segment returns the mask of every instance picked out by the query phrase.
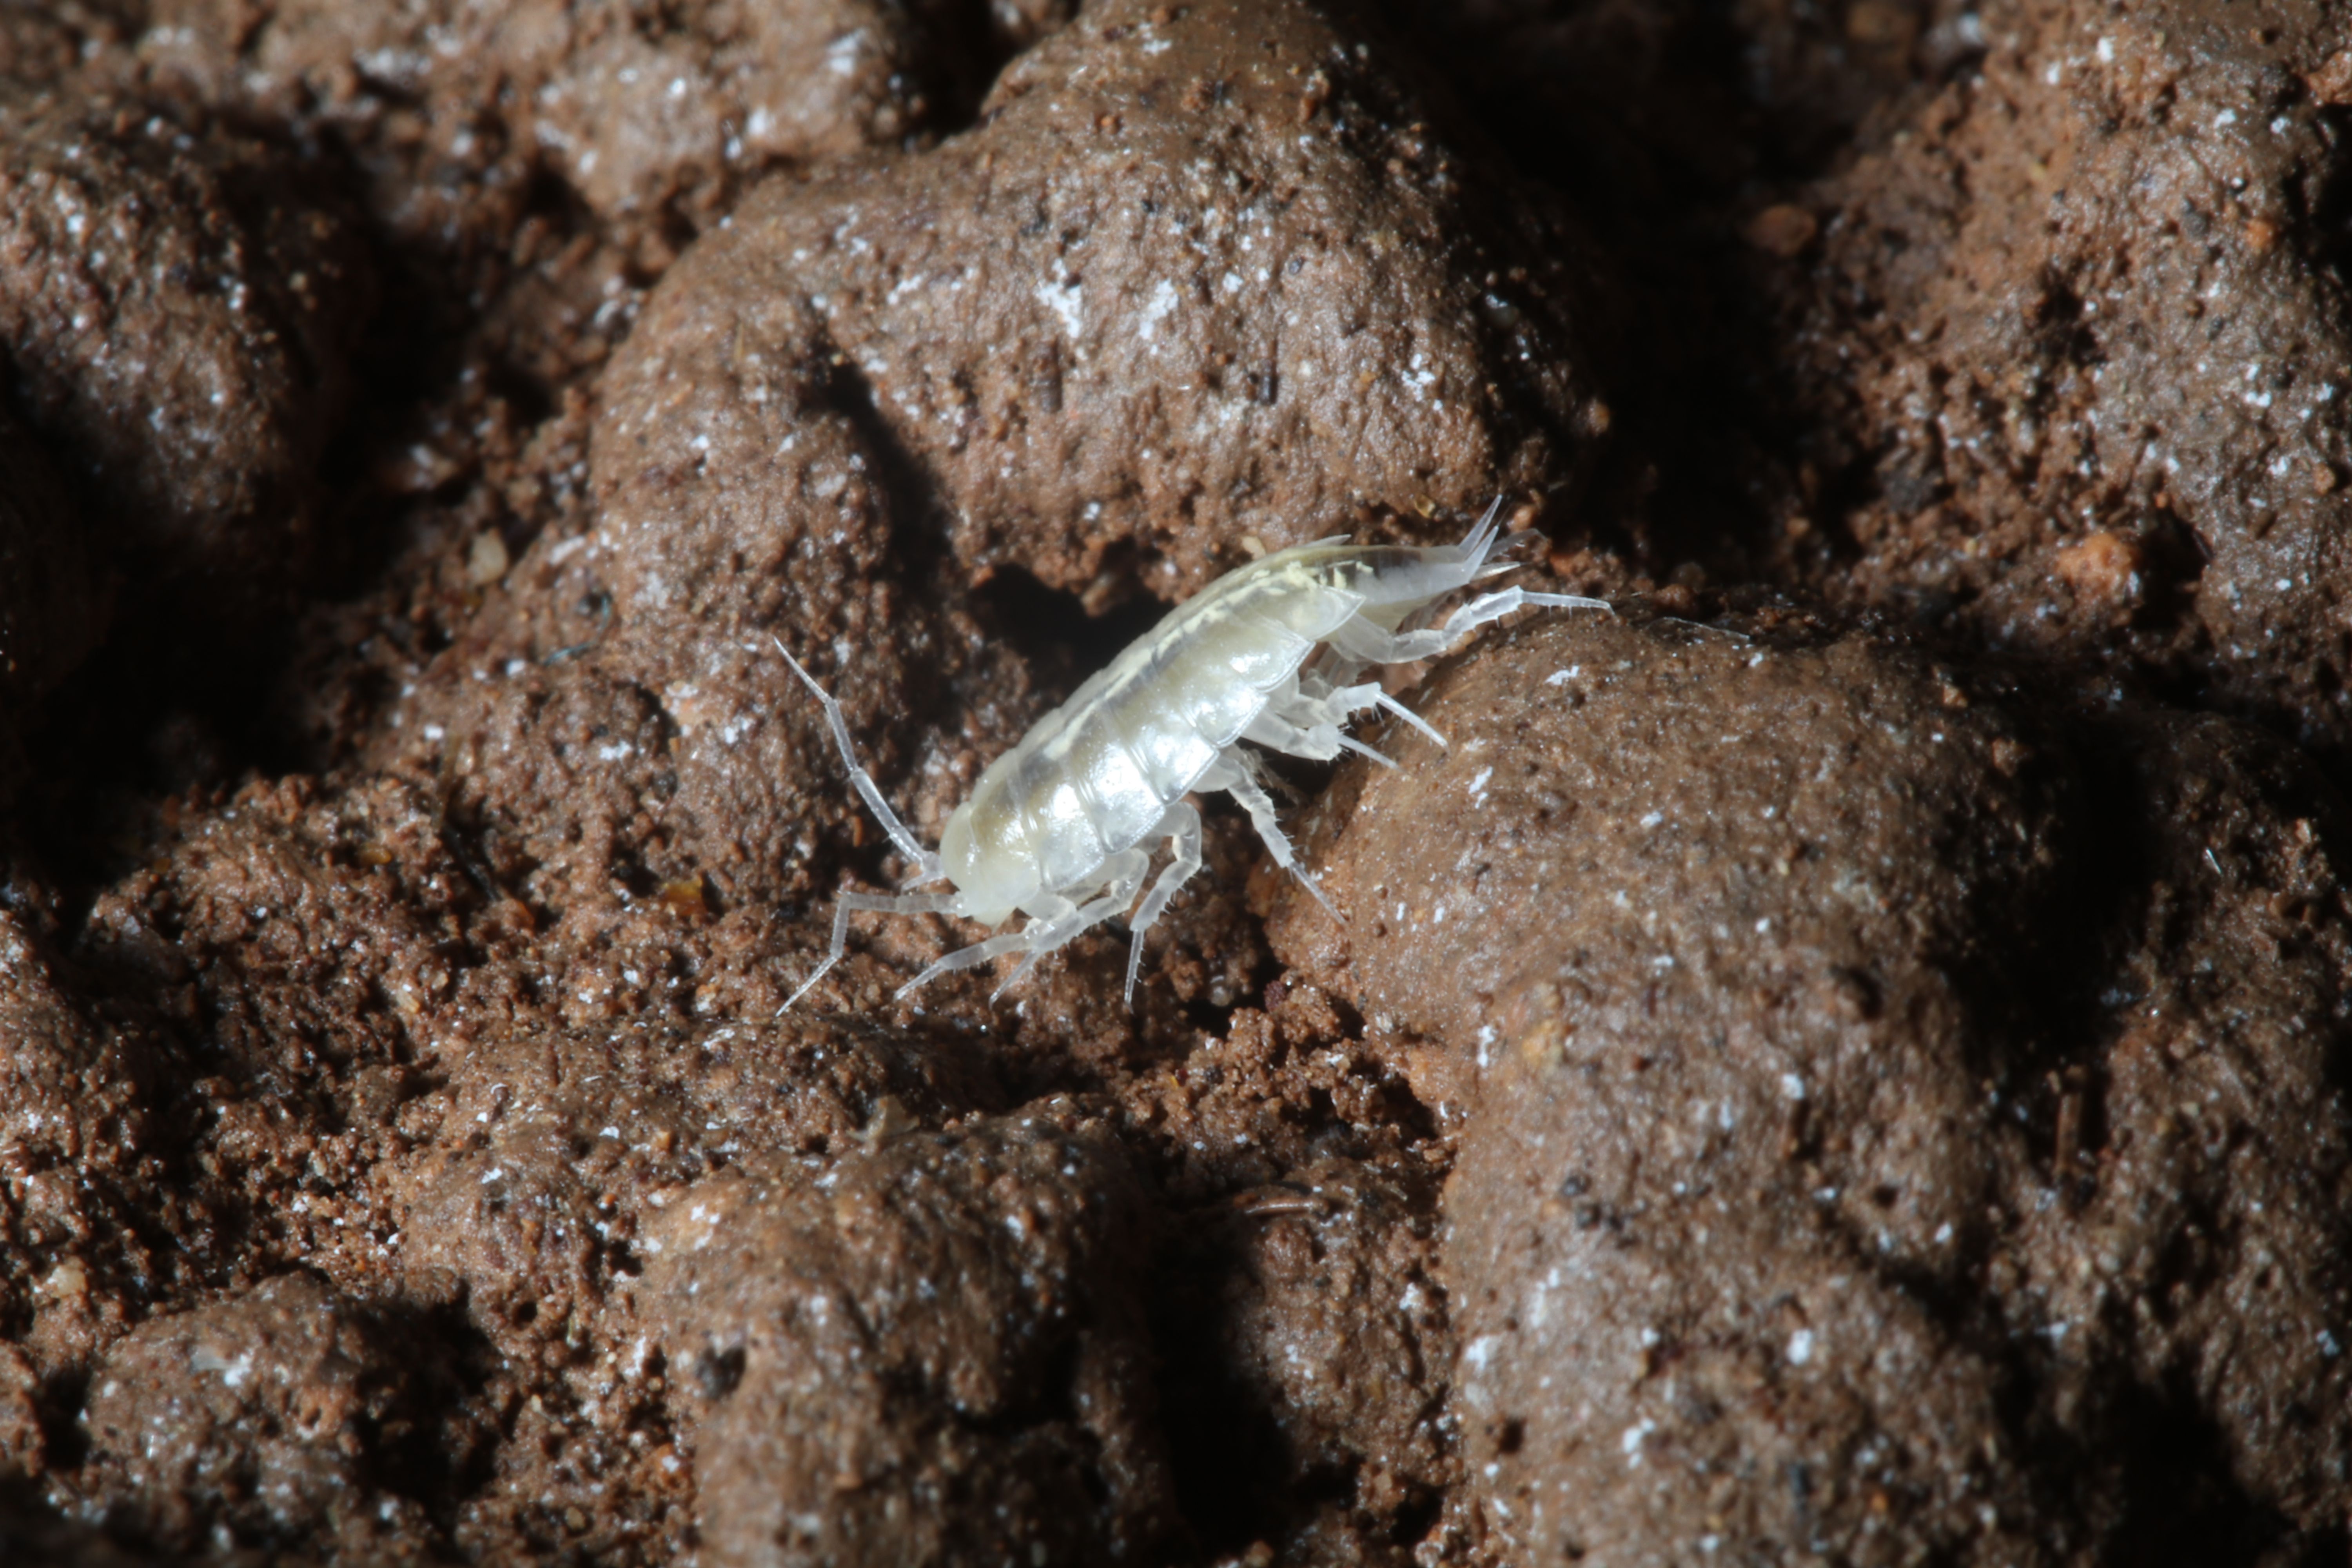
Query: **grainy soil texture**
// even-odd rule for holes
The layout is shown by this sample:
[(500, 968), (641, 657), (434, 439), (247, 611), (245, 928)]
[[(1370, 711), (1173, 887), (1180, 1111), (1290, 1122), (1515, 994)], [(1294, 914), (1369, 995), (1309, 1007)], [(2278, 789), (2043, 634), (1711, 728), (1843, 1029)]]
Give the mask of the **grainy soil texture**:
[[(1495, 1568), (1523, 1564), (2342, 1565), (2352, 1536), (2352, 3), (2312, 0), (0, 0), (0, 1563), (27, 1564)], [(1280, 868), (1232, 801), (1206, 798), (1205, 867), (1149, 934), (1130, 1008), (1126, 931), (1105, 924), (1004, 989), (1009, 963), (903, 984), (984, 930), (950, 916), (858, 917), (843, 963), (780, 1012), (828, 949), (835, 896), (908, 879), (779, 643), (837, 696), (862, 761), (926, 845), (991, 763), (1170, 607), (1265, 553), (1323, 537), (1449, 544), (1498, 496), (1517, 584), (1614, 606), (1523, 611), (1390, 682), (1434, 731), (1366, 721), (1378, 759), (1270, 763), (1264, 779), (1330, 909)]]

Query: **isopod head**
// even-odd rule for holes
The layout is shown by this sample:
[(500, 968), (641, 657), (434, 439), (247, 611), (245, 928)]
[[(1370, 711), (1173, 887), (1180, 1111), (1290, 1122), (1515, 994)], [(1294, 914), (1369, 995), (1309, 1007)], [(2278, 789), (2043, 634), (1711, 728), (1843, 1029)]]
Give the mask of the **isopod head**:
[(939, 854), (941, 869), (956, 888), (965, 916), (992, 929), (1006, 922), (1023, 903), (1040, 891), (1032, 857), (1007, 852), (1008, 846), (996, 846), (992, 853), (983, 849), (975, 830), (973, 804), (968, 801), (952, 811), (943, 829)]

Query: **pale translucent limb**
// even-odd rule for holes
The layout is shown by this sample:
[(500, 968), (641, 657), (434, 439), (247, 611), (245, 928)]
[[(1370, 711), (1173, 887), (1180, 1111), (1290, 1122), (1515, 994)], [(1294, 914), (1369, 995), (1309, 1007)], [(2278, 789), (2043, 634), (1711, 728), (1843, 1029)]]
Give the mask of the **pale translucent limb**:
[(1312, 761), (1329, 761), (1344, 749), (1362, 754), (1383, 765), (1393, 766), (1391, 760), (1340, 731), (1336, 723), (1309, 710), (1304, 716), (1317, 721), (1302, 726), (1296, 718), (1271, 706), (1261, 710), (1242, 731), (1242, 737), (1269, 749)]
[(1382, 699), (1379, 686), (1372, 683), (1339, 688), (1311, 673), (1299, 678), (1296, 690), (1278, 691), (1243, 733), (1244, 738), (1273, 750), (1315, 761), (1329, 761), (1342, 749), (1360, 754), (1381, 765), (1393, 767), (1395, 763), (1379, 751), (1346, 734), (1341, 728), (1358, 711), (1377, 706)]
[(1076, 905), (1068, 898), (1056, 894), (1038, 900), (1041, 910), (1021, 931), (1004, 932), (949, 953), (928, 965), (893, 994), (900, 1000), (940, 974), (977, 967), (1008, 952), (1025, 952), (1039, 926), (1076, 911)]
[(1027, 975), (1043, 957), (1073, 941), (1090, 928), (1123, 914), (1131, 904), (1149, 868), (1149, 852), (1139, 847), (1131, 847), (1107, 859), (1102, 869), (1103, 893), (1050, 922), (1034, 922), (1022, 932), (1030, 941), (1025, 958), (992, 995), (992, 1001)]
[(869, 774), (856, 760), (851, 738), (839, 704), (772, 634), (772, 639), (780, 654), (822, 704), (835, 740), (854, 787), (902, 855), (915, 866), (918, 874), (903, 886), (911, 887), (940, 879), (944, 874), (936, 853), (924, 847), (890, 806)]
[(845, 954), (848, 917), (854, 912), (867, 911), (906, 914), (958, 912), (958, 895), (947, 894), (880, 895), (846, 892), (837, 898), (827, 956), (779, 1008), (777, 1017), (792, 1008)]
[(1334, 630), (1328, 640), (1349, 658), (1368, 663), (1389, 664), (1407, 663), (1435, 657), (1445, 649), (1448, 641), (1442, 630), (1432, 628), (1407, 632), (1391, 631), (1360, 615), (1352, 617)]
[[(1299, 679), (1302, 690), (1320, 699), (1332, 717), (1344, 721), (1363, 710), (1375, 708), (1390, 712), (1425, 735), (1443, 750), (1448, 746), (1444, 737), (1414, 711), (1387, 693), (1377, 681), (1336, 687), (1332, 678), (1348, 679), (1373, 660), (1347, 657), (1342, 649), (1335, 658), (1333, 669), (1307, 672)], [(1385, 763), (1390, 760), (1378, 753), (1369, 753)]]
[[(1380, 709), (1394, 714), (1422, 732), (1443, 750), (1447, 744), (1443, 735), (1406, 706), (1386, 693), (1378, 681), (1335, 687), (1330, 671), (1313, 671), (1300, 679), (1301, 689), (1320, 700), (1328, 715), (1343, 722), (1366, 709)], [(1335, 668), (1345, 672), (1341, 679), (1360, 671), (1370, 660), (1339, 656)], [(1389, 760), (1373, 753), (1381, 762)]]
[(1448, 645), (1474, 629), (1523, 607), (1580, 608), (1610, 611), (1612, 607), (1605, 601), (1589, 596), (1543, 593), (1515, 586), (1483, 595), (1456, 610), (1446, 621), (1443, 632)]
[(1188, 802), (1181, 800), (1170, 806), (1152, 836), (1169, 838), (1172, 858), (1160, 873), (1130, 922), (1131, 942), (1126, 977), (1125, 1002), (1130, 1008), (1146, 936), (1178, 890), (1202, 867), (1202, 825), (1198, 811)]
[(1198, 788), (1225, 790), (1245, 808), (1258, 835), (1277, 865), (1292, 873), (1337, 922), (1345, 925), (1345, 919), (1309, 873), (1297, 860), (1291, 842), (1279, 826), (1275, 805), (1251, 773), (1247, 753), (1229, 748), (1201, 779)]
[(1378, 698), (1378, 706), (1400, 718), (1422, 732), (1442, 749), (1448, 749), (1448, 743), (1444, 735), (1411, 709), (1383, 692)]
[(1538, 606), (1610, 610), (1606, 601), (1584, 596), (1538, 593), (1514, 586), (1481, 595), (1458, 608), (1441, 627), (1391, 632), (1359, 614), (1341, 625), (1328, 640), (1349, 658), (1383, 664), (1405, 663), (1436, 657), (1471, 631), (1521, 608)]
[(1382, 689), (1377, 681), (1345, 686), (1336, 685), (1320, 672), (1311, 670), (1301, 677), (1299, 683), (1303, 695), (1314, 702), (1325, 715), (1339, 721), (1345, 721), (1357, 713), (1377, 706), (1381, 701)]

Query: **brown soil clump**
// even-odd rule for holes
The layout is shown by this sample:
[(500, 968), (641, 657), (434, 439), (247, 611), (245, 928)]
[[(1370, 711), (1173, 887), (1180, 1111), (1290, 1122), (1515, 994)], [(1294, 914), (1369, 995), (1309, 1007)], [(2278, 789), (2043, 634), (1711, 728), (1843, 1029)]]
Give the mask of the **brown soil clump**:
[(1771, 613), (1703, 627), (1587, 617), (1521, 627), (1424, 688), (1423, 713), (1454, 744), (1403, 743), (1398, 771), (1343, 781), (1323, 803), (1328, 890), (1360, 915), (1343, 939), (1303, 896), (1285, 898), (1276, 950), (1354, 1000), (1425, 1100), (1458, 1102), (1462, 1150), (1446, 1191), (1444, 1268), (1463, 1342), (1452, 1391), (1469, 1479), (1445, 1527), (1512, 1560), (1724, 1551), (1896, 1562), (1921, 1549), (1969, 1563), (2138, 1555), (2158, 1540), (2203, 1539), (2223, 1555), (2265, 1530), (2325, 1531), (2352, 1456), (2341, 1388), (2352, 1279), (2328, 1241), (2347, 1226), (2345, 1100), (2315, 1020), (2337, 1015), (2352, 929), (2334, 870), (2351, 821), (2306, 763), (2231, 723), (2137, 711), (2061, 718), (2022, 692), (1874, 637), (1835, 637)]
[(1816, 579), (1835, 593), (1959, 616), (1995, 645), (2064, 648), (2198, 689), (2335, 749), (2345, 743), (2340, 630), (2352, 416), (2341, 248), (2342, 152), (2326, 68), (2352, 37), (2329, 7), (2291, 6), (2253, 18), (2195, 5), (1988, 6), (1977, 23), (1986, 48), (1979, 66), (1865, 132), (1850, 164), (1807, 191), (1803, 209), (1822, 223), (1821, 250), (1780, 282), (1791, 309), (1791, 387), (1821, 417), (1812, 517), (1847, 536)]
[(1017, 1553), (1071, 1563), (1108, 1563), (1153, 1555), (1173, 1521), (1138, 1291), (1149, 1249), (1149, 1203), (1108, 1131), (1051, 1103), (1015, 1119), (970, 1122), (943, 1134), (876, 1132), (869, 1152), (845, 1153), (814, 1184), (796, 1173), (778, 1181), (731, 1169), (676, 1196), (646, 1242), (650, 1317), (671, 1365), (693, 1378), (704, 1406), (692, 1426), (703, 1550), (719, 1563), (986, 1561)]
[(430, 1398), (414, 1384), (428, 1382), (431, 1370), (394, 1353), (362, 1315), (307, 1278), (289, 1275), (221, 1304), (152, 1320), (116, 1342), (95, 1370), (83, 1421), (89, 1448), (79, 1479), (115, 1527), (185, 1551), (215, 1536), (281, 1545), (329, 1538), (341, 1552), (361, 1556), (373, 1549), (397, 1510), (362, 1507), (380, 1490), (370, 1471), (400, 1459), (399, 1448), (418, 1436), (414, 1407), (430, 1408)]
[[(1583, 243), (1548, 204), (1514, 197), (1437, 137), (1418, 104), (1322, 20), (1299, 8), (1197, 5), (1164, 18), (1147, 8), (1112, 8), (1037, 47), (1001, 78), (974, 132), (921, 159), (852, 164), (831, 179), (768, 184), (664, 281), (610, 377), (595, 451), (603, 519), (595, 537), (629, 595), (677, 531), (752, 532), (781, 548), (775, 515), (882, 487), (902, 511), (932, 510), (960, 563), (977, 579), (1013, 565), (1099, 608), (1134, 587), (1175, 596), (1260, 551), (1302, 542), (1370, 504), (1479, 507), (1496, 488), (1571, 495), (1611, 418), (1588, 367), (1601, 301)], [(665, 597), (694, 594), (694, 580), (662, 565), (651, 584)], [(809, 444), (811, 424), (838, 426), (845, 454)]]
[(108, 566), (198, 615), (231, 625), (279, 604), (315, 547), (318, 467), (350, 387), (349, 348), (366, 300), (367, 271), (345, 217), (307, 196), (299, 165), (256, 141), (139, 102), (100, 100), (83, 105), (0, 104), (0, 340), (16, 399), (79, 489)]

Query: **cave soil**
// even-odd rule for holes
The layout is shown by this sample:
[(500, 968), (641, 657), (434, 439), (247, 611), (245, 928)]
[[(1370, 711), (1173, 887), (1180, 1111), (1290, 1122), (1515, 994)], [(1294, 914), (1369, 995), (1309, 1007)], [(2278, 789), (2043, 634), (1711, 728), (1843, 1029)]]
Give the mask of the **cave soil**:
[[(14, 1564), (1062, 1564), (1468, 1568), (1528, 1563), (2321, 1564), (2352, 1550), (2352, 6), (2323, 0), (68, 0), (0, 7), (0, 1560)], [(1274, 763), (1269, 783), (1337, 920), (1216, 800), (1201, 873), (1150, 935), (1129, 1008), (1125, 931), (1103, 926), (1008, 988), (986, 967), (898, 989), (980, 929), (945, 917), (857, 920), (843, 963), (782, 1012), (828, 945), (835, 894), (906, 879), (779, 643), (825, 683), (885, 796), (929, 844), (987, 765), (1170, 606), (1266, 552), (1328, 535), (1447, 544), (1497, 497), (1518, 582), (1614, 607), (1519, 614), (1394, 681), (1432, 728), (1362, 726), (1391, 763)]]

